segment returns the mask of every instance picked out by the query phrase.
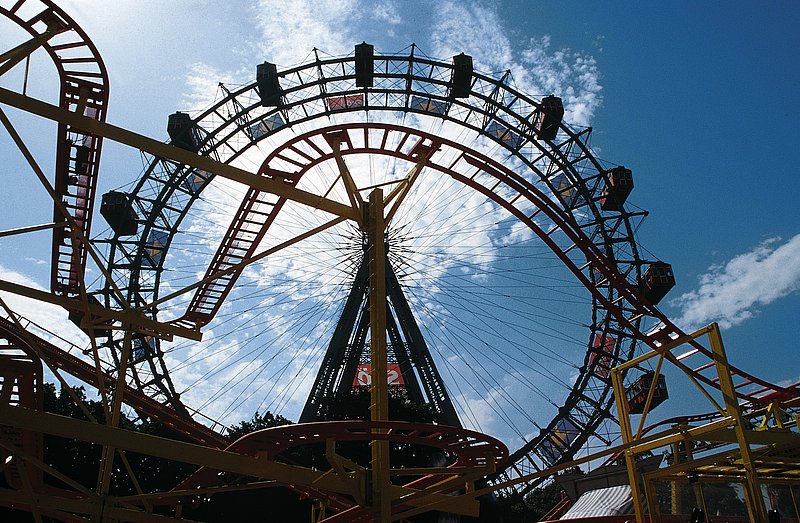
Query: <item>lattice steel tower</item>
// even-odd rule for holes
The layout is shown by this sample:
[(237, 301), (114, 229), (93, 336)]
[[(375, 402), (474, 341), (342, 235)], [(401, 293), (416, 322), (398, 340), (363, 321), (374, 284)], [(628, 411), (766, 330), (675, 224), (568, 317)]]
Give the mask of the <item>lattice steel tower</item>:
[[(393, 268), (387, 255), (386, 261), (387, 326), (390, 384), (405, 389), (410, 401), (419, 405), (430, 404), (437, 416), (437, 421), (446, 425), (461, 427), (460, 421)], [(369, 365), (369, 327), (370, 309), (368, 287), (368, 261), (365, 253), (361, 259), (351, 288), (315, 381), (300, 417), (300, 423), (322, 420), (326, 398), (348, 393), (356, 387), (368, 384), (359, 380), (360, 366)]]

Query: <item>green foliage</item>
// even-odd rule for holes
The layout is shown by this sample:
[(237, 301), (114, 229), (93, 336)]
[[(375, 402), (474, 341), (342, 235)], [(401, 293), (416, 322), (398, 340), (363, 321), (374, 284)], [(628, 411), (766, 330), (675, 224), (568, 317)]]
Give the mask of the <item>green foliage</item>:
[[(95, 489), (102, 447), (84, 441), (53, 436), (45, 434), (44, 439), (44, 461), (55, 469), (63, 472), (89, 489)], [(136, 453), (128, 452), (126, 456), (142, 489), (146, 492), (169, 490), (195, 470), (195, 466)], [(57, 395), (53, 384), (44, 384), (44, 411), (89, 421), (66, 390), (62, 389)], [(156, 421), (148, 420), (135, 423), (123, 415), (120, 420), (120, 427), (126, 429), (174, 439), (184, 439)], [(135, 487), (118, 457), (111, 478), (111, 494), (116, 495), (128, 495), (137, 493)], [(84, 387), (74, 387), (73, 391), (97, 422), (105, 423), (105, 416), (102, 402), (86, 398)], [(46, 475), (46, 481), (56, 487), (67, 488), (60, 481)]]
[[(561, 498), (562, 489), (559, 484), (554, 481), (541, 488), (534, 489), (531, 493), (526, 496), (525, 501), (526, 506), (533, 512), (533, 518), (527, 521), (536, 521), (554, 508)], [(577, 471), (569, 471), (572, 472), (582, 472), (578, 467)]]
[(245, 435), (262, 429), (291, 424), (292, 422), (286, 418), (280, 415), (275, 415), (268, 411), (262, 415), (257, 410), (252, 418), (241, 422), (230, 427), (228, 431), (228, 438), (232, 443)]

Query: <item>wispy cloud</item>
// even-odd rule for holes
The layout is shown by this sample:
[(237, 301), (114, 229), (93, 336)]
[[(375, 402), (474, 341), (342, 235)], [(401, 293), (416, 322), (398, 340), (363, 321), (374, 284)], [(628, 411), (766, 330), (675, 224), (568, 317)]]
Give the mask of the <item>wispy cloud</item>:
[(399, 12), (398, 7), (394, 2), (388, 1), (379, 1), (374, 4), (372, 12), (372, 15), (375, 20), (387, 23), (391, 25), (397, 25), (402, 22), (402, 18)]
[(565, 121), (580, 126), (587, 126), (602, 100), (597, 63), (591, 55), (566, 49), (551, 49), (550, 36), (531, 38), (520, 47), (514, 45), (509, 37), (511, 33), (500, 18), (495, 9), (475, 2), (460, 2), (448, 1), (439, 4), (436, 19), (432, 33), (433, 55), (440, 57), (447, 57), (463, 52), (472, 55), (477, 67), (493, 72), (512, 71), (515, 85), (523, 92), (533, 96), (555, 94), (563, 98), (565, 103)]
[(699, 277), (699, 287), (695, 290), (684, 294), (671, 302), (681, 308), (680, 326), (689, 329), (703, 325), (711, 321), (716, 321), (724, 328), (739, 324), (757, 314), (760, 308), (788, 295), (800, 291), (800, 233), (787, 241), (776, 238), (767, 240), (750, 251), (736, 256), (727, 262), (710, 267), (707, 272)]
[[(297, 0), (290, 2), (282, 0), (259, 0), (255, 5), (257, 25), (260, 33), (258, 48), (269, 60), (281, 66), (289, 66), (303, 61), (314, 47), (333, 55), (340, 55), (350, 52), (356, 38), (352, 32), (360, 18), (365, 3), (358, 0)], [(387, 6), (386, 13), (391, 13)]]
[[(85, 347), (87, 339), (81, 330), (68, 320), (68, 314), (66, 310), (58, 306), (38, 301), (12, 293), (0, 292), (0, 296), (11, 310), (15, 313), (34, 322), (74, 344)], [(41, 285), (29, 276), (21, 272), (0, 265), (0, 279), (39, 290), (46, 290)], [(57, 344), (61, 344), (55, 338), (47, 336), (39, 331), (38, 334), (43, 335)], [(0, 314), (5, 315), (5, 311), (0, 310)]]
[(472, 55), (475, 62), (481, 67), (496, 71), (502, 71), (513, 65), (514, 57), (511, 43), (503, 30), (503, 25), (494, 9), (472, 2), (462, 2), (446, 1), (438, 4), (431, 40), (435, 56), (447, 57), (463, 52)]
[(207, 108), (224, 94), (220, 91), (220, 83), (229, 85), (234, 84), (241, 80), (242, 73), (231, 71), (224, 71), (205, 63), (200, 62), (190, 65), (185, 78), (186, 85), (182, 96), (185, 109), (193, 111), (199, 111)]

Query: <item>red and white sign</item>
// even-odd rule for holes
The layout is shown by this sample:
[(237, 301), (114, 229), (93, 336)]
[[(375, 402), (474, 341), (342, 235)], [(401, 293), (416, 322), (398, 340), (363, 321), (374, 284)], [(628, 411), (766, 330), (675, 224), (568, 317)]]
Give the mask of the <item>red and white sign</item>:
[[(353, 387), (367, 387), (371, 385), (371, 364), (358, 365), (353, 385)], [(387, 364), (387, 373), (388, 385), (404, 385), (404, 381), (398, 364)]]
[(362, 107), (364, 106), (364, 98), (363, 94), (352, 94), (354, 95), (331, 96), (324, 99), (330, 111)]

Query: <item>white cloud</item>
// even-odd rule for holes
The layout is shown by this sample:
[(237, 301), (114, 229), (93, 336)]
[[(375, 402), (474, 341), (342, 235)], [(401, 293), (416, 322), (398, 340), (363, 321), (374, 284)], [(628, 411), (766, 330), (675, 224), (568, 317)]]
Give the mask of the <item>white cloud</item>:
[(374, 20), (387, 23), (391, 25), (397, 25), (401, 23), (402, 18), (398, 11), (397, 6), (394, 2), (386, 1), (376, 2), (371, 13)]
[(739, 324), (757, 314), (759, 308), (800, 290), (800, 234), (784, 242), (777, 238), (767, 240), (751, 251), (736, 256), (726, 263), (713, 266), (699, 278), (699, 288), (683, 295), (671, 302), (683, 311), (677, 324), (690, 330), (716, 320), (723, 328)]
[(357, 0), (296, 0), (289, 2), (282, 0), (260, 0), (255, 5), (257, 23), (261, 34), (257, 46), (268, 60), (284, 67), (299, 63), (307, 58), (313, 48), (317, 48), (329, 54), (336, 56), (350, 52), (356, 38), (351, 32), (359, 18), (359, 13), (364, 12), (364, 3)]
[(219, 83), (228, 85), (237, 83), (241, 75), (231, 71), (223, 71), (208, 64), (202, 63), (196, 63), (191, 65), (185, 79), (186, 87), (183, 96), (184, 103), (187, 105), (186, 109), (193, 111), (199, 111), (207, 108), (224, 95), (220, 91)]
[(447, 1), (439, 4), (435, 25), (432, 31), (433, 55), (442, 58), (464, 52), (472, 55), (477, 68), (495, 72), (511, 70), (515, 85), (520, 91), (534, 97), (554, 94), (565, 100), (565, 122), (586, 127), (602, 101), (599, 73), (596, 62), (590, 55), (565, 49), (551, 50), (549, 36), (530, 39), (522, 49), (516, 49), (509, 38), (510, 31), (504, 26), (495, 9), (472, 2), (459, 2)]
[(464, 52), (473, 56), (476, 65), (495, 71), (502, 71), (510, 67), (514, 61), (511, 43), (502, 29), (502, 25), (495, 10), (475, 3), (446, 1), (439, 4), (437, 9), (435, 27), (431, 37), (434, 55), (443, 58)]
[[(84, 333), (68, 319), (68, 314), (66, 310), (58, 306), (7, 292), (0, 292), (0, 297), (13, 312), (47, 329), (70, 343), (83, 347), (87, 345), (88, 340)], [(0, 265), (0, 279), (38, 290), (47, 290), (27, 275), (13, 270)], [(54, 334), (49, 335), (38, 329), (34, 329), (36, 334), (55, 344), (63, 347), (64, 343), (58, 340)], [(0, 309), (0, 314), (6, 317), (6, 312)]]

